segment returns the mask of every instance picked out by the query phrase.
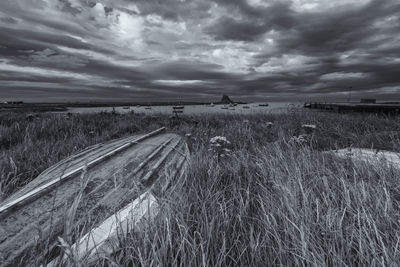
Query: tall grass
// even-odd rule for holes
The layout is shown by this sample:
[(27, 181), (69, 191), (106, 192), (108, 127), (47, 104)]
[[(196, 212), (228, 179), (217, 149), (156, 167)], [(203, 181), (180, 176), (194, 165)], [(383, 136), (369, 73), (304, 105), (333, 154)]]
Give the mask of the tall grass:
[[(206, 127), (196, 133), (194, 138), (198, 140), (198, 146), (193, 155), (186, 179), (178, 182), (180, 186), (163, 201), (162, 214), (145, 232), (133, 233), (122, 242), (117, 253), (112, 260), (122, 266), (271, 266), (279, 265), (294, 266), (398, 265), (400, 261), (400, 202), (399, 170), (365, 164), (354, 164), (350, 161), (337, 159), (321, 150), (349, 145), (359, 146), (365, 143), (364, 138), (376, 134), (380, 130), (388, 131), (399, 130), (399, 118), (393, 119), (346, 115), (339, 117), (323, 114), (304, 114), (310, 117), (273, 117), (276, 127), (270, 136), (263, 127), (264, 118), (257, 117), (244, 127), (241, 120), (228, 119), (228, 123), (221, 122), (216, 118), (208, 118), (207, 125), (217, 124), (217, 127)], [(312, 144), (304, 146), (291, 145), (286, 141), (304, 121), (318, 124), (319, 129)], [(218, 162), (208, 149), (208, 139), (214, 135), (224, 135), (233, 143), (234, 153)], [(386, 138), (383, 147), (398, 150), (399, 140)], [(379, 147), (381, 139), (377, 137), (369, 146)]]
[[(338, 159), (322, 151), (350, 146), (384, 149), (400, 152), (400, 117), (384, 117), (372, 115), (318, 113), (300, 113), (296, 114), (268, 115), (187, 117), (178, 120), (163, 116), (149, 117), (131, 114), (123, 115), (75, 115), (69, 120), (53, 115), (45, 115), (33, 122), (25, 122), (22, 115), (15, 115), (21, 131), (3, 145), (2, 173), (5, 195), (13, 191), (35, 176), (31, 161), (17, 160), (19, 155), (29, 158), (35, 148), (40, 149), (44, 160), (36, 163), (37, 169), (43, 169), (63, 157), (93, 143), (162, 126), (180, 134), (191, 133), (190, 144), (192, 156), (187, 173), (163, 199), (161, 213), (144, 231), (131, 233), (119, 245), (117, 253), (110, 258), (99, 260), (99, 264), (116, 264), (122, 266), (241, 266), (298, 265), (303, 266), (390, 265), (395, 266), (400, 263), (400, 188), (398, 184), (399, 170), (385, 166), (354, 164), (349, 160)], [(232, 144), (232, 151), (230, 156), (217, 160), (209, 149), (209, 139), (215, 135), (225, 136)], [(290, 137), (301, 133), (301, 125), (306, 123), (318, 125), (311, 143), (304, 145), (296, 145), (289, 142)], [(13, 127), (16, 122), (2, 123), (2, 129)], [(25, 170), (23, 175), (10, 174), (14, 169)], [(54, 150), (64, 141), (66, 151)], [(54, 149), (42, 150), (37, 144), (44, 144)], [(272, 128), (266, 125), (269, 120), (275, 124)], [(42, 135), (32, 133), (43, 128)], [(15, 167), (11, 164), (9, 158), (13, 158)], [(94, 130), (97, 134), (88, 134)]]
[(225, 161), (217, 163), (205, 152), (195, 154), (187, 176), (180, 188), (164, 201), (163, 213), (149, 228), (146, 232), (131, 234), (120, 246), (121, 252), (114, 257), (120, 265), (149, 266), (265, 266), (277, 265), (290, 266), (298, 265), (302, 266), (389, 265), (396, 265), (400, 262), (399, 241), (400, 220), (398, 179), (400, 172), (384, 168), (376, 168), (365, 165), (357, 166), (334, 160), (328, 156), (308, 149), (296, 148), (284, 144), (260, 148), (253, 156), (243, 151), (238, 151)]

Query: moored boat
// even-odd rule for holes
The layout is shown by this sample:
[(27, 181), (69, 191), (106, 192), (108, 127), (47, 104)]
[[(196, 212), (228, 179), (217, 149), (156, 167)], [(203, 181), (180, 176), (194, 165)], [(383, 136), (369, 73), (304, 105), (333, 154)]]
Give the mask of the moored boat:
[(173, 106), (172, 108), (175, 110), (185, 109), (184, 108), (184, 106)]

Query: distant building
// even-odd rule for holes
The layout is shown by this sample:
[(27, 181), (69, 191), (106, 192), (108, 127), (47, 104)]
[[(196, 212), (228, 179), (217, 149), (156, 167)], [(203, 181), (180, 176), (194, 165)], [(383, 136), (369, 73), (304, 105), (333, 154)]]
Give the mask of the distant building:
[(365, 99), (361, 99), (360, 102), (363, 103), (376, 103), (376, 99), (371, 99), (363, 98)]

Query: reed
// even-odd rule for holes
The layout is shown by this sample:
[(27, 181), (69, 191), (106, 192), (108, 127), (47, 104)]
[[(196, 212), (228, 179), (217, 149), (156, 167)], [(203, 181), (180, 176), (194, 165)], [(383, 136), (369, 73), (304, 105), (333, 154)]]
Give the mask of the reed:
[[(373, 115), (303, 112), (295, 114), (232, 116), (183, 116), (177, 119), (161, 115), (150, 117), (138, 114), (114, 115), (109, 114), (75, 115), (68, 119), (55, 114), (43, 114), (33, 121), (26, 121), (23, 114), (1, 115), (0, 129), (2, 144), (1, 174), (2, 194), (8, 195), (31, 180), (41, 171), (61, 159), (89, 145), (122, 136), (166, 126), (169, 130), (184, 135), (189, 133), (192, 157), (186, 176), (175, 182), (174, 190), (164, 194), (159, 216), (139, 232), (132, 232), (119, 241), (117, 253), (109, 257), (97, 260), (99, 265), (140, 266), (243, 266), (298, 265), (302, 266), (387, 265), (397, 265), (400, 261), (400, 188), (398, 184), (399, 170), (382, 165), (356, 164), (348, 160), (339, 159), (322, 151), (350, 146), (382, 149), (400, 152), (400, 118)], [(229, 154), (216, 160), (210, 147), (210, 138), (221, 135), (231, 142)], [(314, 124), (316, 128), (310, 141), (303, 144), (289, 143), (290, 137), (302, 134), (302, 124)]]

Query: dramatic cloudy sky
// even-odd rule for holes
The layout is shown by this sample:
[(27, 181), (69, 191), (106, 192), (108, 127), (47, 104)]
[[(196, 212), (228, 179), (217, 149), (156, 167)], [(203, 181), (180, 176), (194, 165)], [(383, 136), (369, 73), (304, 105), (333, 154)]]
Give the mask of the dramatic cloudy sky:
[(238, 99), (304, 100), (313, 98), (326, 99), (332, 98), (347, 99), (350, 90), (352, 98), (365, 97), (376, 97), (380, 99), (400, 98), (400, 0), (111, 0), (0, 0), (0, 99), (17, 99), (32, 101), (139, 101), (154, 100), (158, 101), (179, 99), (192, 100), (218, 99), (224, 93)]

